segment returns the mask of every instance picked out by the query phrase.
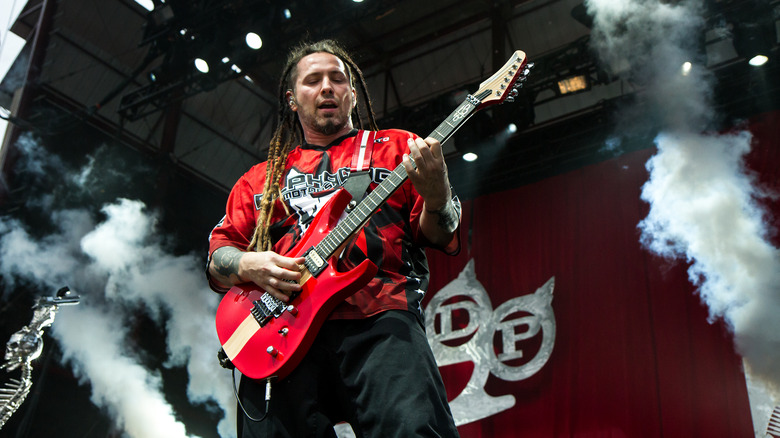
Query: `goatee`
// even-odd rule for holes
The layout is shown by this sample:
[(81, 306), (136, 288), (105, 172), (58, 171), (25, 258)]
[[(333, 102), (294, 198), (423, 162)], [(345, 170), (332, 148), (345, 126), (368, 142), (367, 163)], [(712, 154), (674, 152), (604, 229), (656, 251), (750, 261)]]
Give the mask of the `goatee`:
[(320, 133), (324, 135), (330, 135), (334, 134), (338, 132), (342, 129), (345, 123), (337, 124), (332, 120), (328, 119), (322, 123), (318, 123), (317, 127)]

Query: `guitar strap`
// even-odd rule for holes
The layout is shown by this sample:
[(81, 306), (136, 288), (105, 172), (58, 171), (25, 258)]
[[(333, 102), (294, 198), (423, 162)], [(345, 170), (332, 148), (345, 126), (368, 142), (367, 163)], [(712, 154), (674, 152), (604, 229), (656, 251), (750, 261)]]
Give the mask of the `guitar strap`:
[(355, 146), (349, 175), (344, 184), (344, 188), (352, 195), (352, 199), (358, 201), (362, 199), (371, 181), (370, 172), (370, 168), (374, 142), (376, 132), (372, 131), (360, 130), (355, 137), (354, 145)]

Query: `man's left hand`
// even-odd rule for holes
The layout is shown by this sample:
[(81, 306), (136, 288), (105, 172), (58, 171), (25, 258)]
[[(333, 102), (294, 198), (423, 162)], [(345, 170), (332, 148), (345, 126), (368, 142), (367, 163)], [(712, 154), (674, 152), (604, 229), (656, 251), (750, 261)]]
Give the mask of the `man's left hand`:
[(436, 139), (429, 137), (424, 140), (420, 138), (409, 139), (408, 143), (410, 151), (408, 155), (404, 157), (403, 163), (411, 182), (424, 201), (426, 210), (438, 210), (452, 198), (446, 163), (443, 156), (442, 146)]

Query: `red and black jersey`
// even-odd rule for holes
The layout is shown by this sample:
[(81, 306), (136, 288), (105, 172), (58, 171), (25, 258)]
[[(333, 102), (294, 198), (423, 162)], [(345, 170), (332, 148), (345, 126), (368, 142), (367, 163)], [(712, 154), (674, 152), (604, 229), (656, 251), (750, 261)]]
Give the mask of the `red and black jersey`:
[[(421, 316), (422, 312), (420, 304), (428, 285), (429, 273), (424, 248), (430, 244), (422, 233), (419, 224), (424, 202), (408, 179), (371, 218), (355, 239), (351, 240), (339, 259), (344, 268), (355, 266), (368, 257), (379, 269), (376, 276), (369, 284), (339, 305), (330, 316), (335, 319), (351, 319), (367, 317), (389, 309), (407, 309)], [(274, 206), (270, 230), (274, 251), (284, 255), (293, 248), (321, 208), (349, 177), (357, 130), (325, 147), (302, 144), (289, 153), (281, 188), (281, 195)], [(221, 246), (233, 246), (243, 250), (247, 248), (253, 235), (266, 177), (266, 162), (254, 166), (237, 181), (228, 198), (225, 217), (211, 233), (209, 255)], [(383, 130), (376, 133), (371, 160), (369, 191), (374, 189), (402, 160), (404, 154), (408, 152), (407, 139), (417, 137), (410, 132), (399, 130)], [(450, 244), (441, 250), (455, 254), (459, 249), (459, 239), (457, 231)], [(219, 286), (210, 281), (213, 290), (224, 291)], [(456, 197), (454, 201), (461, 211)]]

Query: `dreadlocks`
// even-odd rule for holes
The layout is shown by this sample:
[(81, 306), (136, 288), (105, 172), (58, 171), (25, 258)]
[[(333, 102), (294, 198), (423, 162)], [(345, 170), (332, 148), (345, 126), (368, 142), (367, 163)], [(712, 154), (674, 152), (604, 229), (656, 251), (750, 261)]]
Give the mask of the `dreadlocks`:
[[(247, 250), (265, 251), (273, 249), (269, 233), (274, 203), (280, 196), (280, 186), (289, 151), (294, 147), (304, 141), (303, 131), (296, 114), (286, 103), (286, 91), (294, 88), (297, 75), (297, 64), (304, 57), (311, 54), (324, 52), (336, 56), (345, 64), (351, 85), (354, 89), (356, 77), (366, 105), (366, 113), (368, 120), (368, 129), (373, 130), (378, 129), (364, 77), (361, 71), (344, 48), (332, 40), (323, 40), (315, 43), (303, 43), (293, 49), (289, 54), (280, 79), (278, 94), (280, 104), (277, 116), (276, 127), (270, 143), (267, 161), (266, 182), (264, 186), (256, 228)], [(364, 128), (363, 120), (360, 115), (359, 105), (355, 105), (351, 113), (352, 125)]]

